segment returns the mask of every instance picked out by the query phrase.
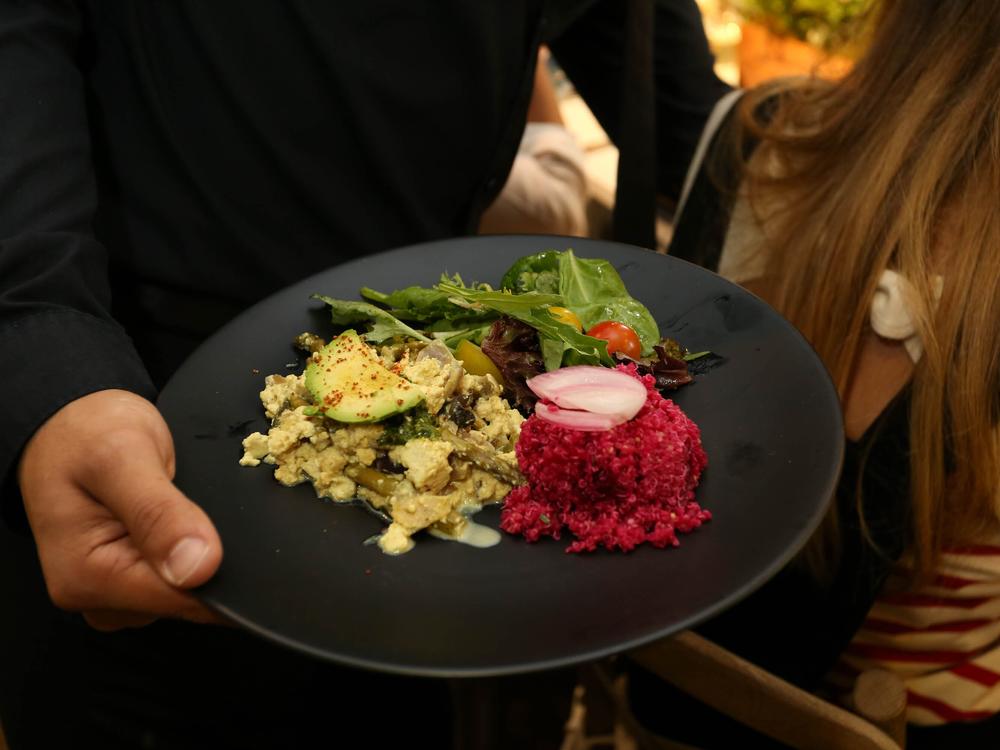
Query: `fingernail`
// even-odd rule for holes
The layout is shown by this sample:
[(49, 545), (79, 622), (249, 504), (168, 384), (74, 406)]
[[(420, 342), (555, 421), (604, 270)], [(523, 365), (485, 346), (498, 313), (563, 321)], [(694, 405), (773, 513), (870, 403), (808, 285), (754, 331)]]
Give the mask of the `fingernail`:
[(181, 586), (196, 569), (208, 552), (208, 546), (201, 538), (190, 536), (184, 538), (174, 545), (163, 567), (164, 576), (173, 586)]

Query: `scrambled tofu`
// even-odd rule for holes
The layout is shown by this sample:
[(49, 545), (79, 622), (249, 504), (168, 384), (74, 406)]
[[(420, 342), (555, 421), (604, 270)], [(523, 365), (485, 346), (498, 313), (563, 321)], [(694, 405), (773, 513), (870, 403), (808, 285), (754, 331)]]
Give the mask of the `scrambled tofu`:
[[(410, 344), (383, 347), (378, 355), (385, 366), (420, 388), (424, 396), (422, 407), (381, 422), (360, 424), (339, 423), (317, 412), (301, 375), (269, 375), (260, 399), (272, 424), (266, 435), (256, 432), (244, 438), (241, 466), (274, 465), (274, 478), (288, 487), (310, 481), (318, 496), (341, 502), (361, 497), (393, 520), (377, 542), (385, 553), (398, 554), (413, 548), (412, 536), (425, 528), (438, 536), (462, 540), (470, 529), (469, 516), (485, 504), (501, 501), (521, 480), (514, 451), (523, 417), (501, 397), (501, 386), (490, 376), (468, 374), (443, 346)], [(408, 435), (407, 426), (420, 424), (419, 434)]]

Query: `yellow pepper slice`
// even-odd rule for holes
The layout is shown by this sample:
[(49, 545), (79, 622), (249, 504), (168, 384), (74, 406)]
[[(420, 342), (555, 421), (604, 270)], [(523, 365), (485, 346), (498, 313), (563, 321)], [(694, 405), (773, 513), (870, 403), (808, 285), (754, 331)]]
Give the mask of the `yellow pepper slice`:
[(474, 375), (492, 375), (502, 387), (506, 387), (500, 371), (492, 360), (484, 353), (480, 347), (468, 340), (462, 340), (456, 348), (455, 355), (462, 363), (467, 373)]
[(581, 321), (575, 313), (567, 308), (558, 306), (552, 306), (548, 308), (549, 313), (559, 321), (565, 324), (573, 327), (582, 333), (583, 327)]

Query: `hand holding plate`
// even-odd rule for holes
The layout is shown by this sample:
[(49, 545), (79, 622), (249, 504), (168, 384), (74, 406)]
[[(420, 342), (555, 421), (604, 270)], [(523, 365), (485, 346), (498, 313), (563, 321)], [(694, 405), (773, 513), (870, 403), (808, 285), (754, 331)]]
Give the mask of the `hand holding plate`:
[(143, 398), (125, 391), (108, 390), (86, 395), (60, 409), (32, 436), (21, 459), (18, 475), (28, 519), (35, 538), (50, 597), (62, 609), (81, 612), (92, 626), (105, 630), (142, 625), (164, 616), (207, 622), (219, 619), (185, 590), (208, 581), (222, 560), (222, 544), (209, 517), (174, 486), (174, 448), (170, 432), (156, 408)]

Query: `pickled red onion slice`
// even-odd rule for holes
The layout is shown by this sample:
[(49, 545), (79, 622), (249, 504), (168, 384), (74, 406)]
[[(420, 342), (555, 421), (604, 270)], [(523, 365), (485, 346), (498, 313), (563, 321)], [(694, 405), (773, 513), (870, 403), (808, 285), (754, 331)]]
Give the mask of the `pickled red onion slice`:
[(539, 418), (565, 428), (583, 431), (605, 431), (627, 420), (610, 415), (577, 410), (563, 409), (551, 403), (540, 401), (535, 404), (535, 413)]
[(563, 409), (581, 410), (586, 412), (612, 416), (617, 424), (628, 420), (635, 416), (647, 400), (647, 390), (639, 380), (625, 372), (604, 367), (580, 365), (560, 369), (536, 376), (526, 381), (530, 389), (540, 397)]

